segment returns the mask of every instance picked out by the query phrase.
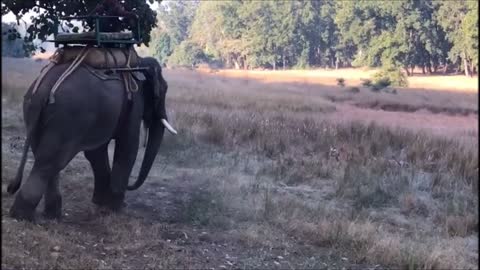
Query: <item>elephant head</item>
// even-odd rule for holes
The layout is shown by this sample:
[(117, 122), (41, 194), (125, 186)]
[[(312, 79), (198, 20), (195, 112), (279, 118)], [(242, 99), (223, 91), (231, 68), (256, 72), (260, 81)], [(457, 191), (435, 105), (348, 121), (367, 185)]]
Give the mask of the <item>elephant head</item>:
[(165, 104), (166, 95), (168, 86), (162, 75), (162, 68), (156, 59), (150, 57), (140, 58), (140, 66), (149, 68), (145, 74), (146, 76), (146, 80), (143, 86), (144, 108), (144, 112), (143, 117), (144, 125), (148, 131), (148, 139), (141, 167), (138, 178), (132, 186), (128, 186), (126, 190), (136, 190), (143, 184), (151, 168), (159, 149), (161, 142), (162, 142), (165, 128), (173, 134), (178, 134), (175, 130), (168, 122)]

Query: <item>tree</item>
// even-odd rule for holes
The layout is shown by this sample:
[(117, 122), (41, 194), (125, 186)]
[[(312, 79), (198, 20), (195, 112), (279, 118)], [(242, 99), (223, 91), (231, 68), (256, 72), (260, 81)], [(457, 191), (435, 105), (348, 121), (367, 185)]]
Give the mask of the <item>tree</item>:
[(174, 49), (187, 39), (191, 24), (197, 7), (199, 2), (197, 1), (189, 1), (185, 2), (177, 1), (164, 1), (163, 5), (159, 6), (157, 19), (158, 23), (158, 27), (152, 30), (152, 39), (154, 44), (153, 49), (153, 55), (161, 61), (163, 62), (167, 61), (168, 57), (173, 53)]
[[(59, 20), (60, 17), (67, 16), (75, 16), (88, 14), (95, 8), (99, 1), (95, 0), (44, 0), (40, 1), (30, 0), (6, 0), (1, 2), (1, 9), (2, 15), (12, 12), (17, 17), (17, 21), (27, 13), (32, 10), (39, 14), (35, 17), (32, 16), (32, 24), (27, 30), (26, 41), (30, 42), (35, 39), (39, 39), (44, 42), (48, 36), (55, 33), (55, 25)], [(148, 46), (150, 39), (150, 33), (152, 28), (156, 26), (156, 12), (151, 9), (145, 0), (123, 0), (122, 3), (127, 11), (132, 11), (139, 16), (142, 30), (142, 43)], [(84, 22), (83, 26), (87, 31), (92, 27), (91, 22)], [(148, 0), (151, 4), (155, 1), (159, 3), (163, 0)]]
[(152, 33), (153, 47), (153, 55), (161, 62), (166, 62), (168, 58), (173, 52), (173, 46), (172, 41), (169, 35), (165, 32), (154, 32)]
[(183, 41), (190, 41), (198, 45), (207, 57), (223, 63), (228, 67), (243, 68), (265, 67), (275, 69), (281, 66), (302, 68), (319, 66), (340, 68), (350, 66), (361, 66), (382, 67), (391, 70), (403, 69), (409, 76), (417, 66), (425, 73), (435, 73), (442, 65), (445, 69), (449, 65), (462, 66), (468, 74), (478, 70), (478, 3), (474, 1), (405, 0), (385, 1), (360, 0), (354, 1), (315, 0), (299, 1), (258, 1), (232, 0), (230, 1), (204, 1), (188, 6), (189, 1), (184, 2), (176, 1), (166, 5), (159, 18), (159, 26), (154, 35), (156, 39), (156, 52), (161, 60), (170, 55)]
[(463, 68), (465, 75), (469, 76), (476, 70), (478, 70), (478, 1), (457, 1), (453, 2), (449, 1), (440, 1), (435, 3), (438, 5), (438, 10), (436, 14), (438, 22), (447, 34), (446, 35), (447, 39), (452, 43), (452, 47), (448, 55), (450, 60), (454, 63), (463, 62)]
[(191, 27), (190, 36), (191, 40), (199, 44), (206, 54), (213, 58), (219, 59), (229, 67), (234, 66), (237, 68), (245, 68), (247, 60), (246, 56), (248, 53), (246, 48), (252, 48), (244, 37), (245, 27), (244, 21), (241, 15), (243, 4), (239, 1), (205, 1), (200, 4), (197, 10)]
[(172, 54), (168, 59), (168, 65), (175, 66), (194, 66), (198, 63), (202, 62), (206, 59), (200, 47), (196, 44), (190, 41), (185, 40), (178, 46), (177, 46)]

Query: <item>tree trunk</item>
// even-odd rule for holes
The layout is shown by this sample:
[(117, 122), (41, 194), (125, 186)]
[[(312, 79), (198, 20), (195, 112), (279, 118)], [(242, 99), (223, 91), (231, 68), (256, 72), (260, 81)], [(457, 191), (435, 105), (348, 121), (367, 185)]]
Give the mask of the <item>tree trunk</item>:
[(273, 70), (276, 70), (276, 63), (277, 62), (273, 61), (272, 66), (273, 66)]
[(231, 68), (231, 61), (230, 57), (227, 57), (226, 60), (226, 64), (227, 68)]
[(338, 70), (339, 66), (339, 61), (337, 58), (335, 61), (335, 69)]
[(425, 67), (426, 66), (422, 65), (422, 73), (424, 76), (426, 72)]
[(411, 67), (411, 76), (413, 76), (414, 72), (415, 65), (411, 65), (410, 69)]
[(445, 63), (443, 71), (443, 74), (447, 74), (448, 69), (448, 65), (449, 64)]
[(469, 68), (468, 61), (465, 57), (463, 60), (464, 62), (464, 66), (465, 74), (466, 76), (470, 76), (470, 72)]
[(282, 54), (282, 65), (283, 63), (282, 69), (285, 70), (285, 63), (286, 65), (285, 58), (285, 54)]
[(429, 59), (426, 63), (427, 74), (428, 73), (430, 75), (433, 73), (432, 68), (432, 61), (430, 60)]
[(234, 61), (235, 69), (238, 70), (240, 69), (240, 66), (237, 60), (232, 60)]
[(407, 76), (411, 76), (411, 74), (408, 68), (408, 66), (406, 67), (404, 67), (405, 72), (406, 70)]

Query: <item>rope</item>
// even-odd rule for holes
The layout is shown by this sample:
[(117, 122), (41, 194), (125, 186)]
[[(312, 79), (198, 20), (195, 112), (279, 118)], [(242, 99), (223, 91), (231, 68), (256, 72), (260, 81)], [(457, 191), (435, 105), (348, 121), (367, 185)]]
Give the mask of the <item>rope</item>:
[[(124, 82), (125, 87), (128, 95), (128, 98), (131, 99), (131, 93), (134, 92), (138, 91), (138, 85), (130, 73), (127, 74), (123, 73), (122, 75)], [(126, 67), (129, 68), (130, 68), (131, 56), (132, 52), (132, 48), (130, 48), (127, 60)]]
[[(130, 85), (130, 91), (135, 92), (137, 92), (139, 88), (138, 89), (138, 85), (131, 74), (129, 72), (129, 78), (132, 85)], [(133, 51), (133, 47), (130, 47), (127, 63), (127, 67), (130, 68), (131, 56)]]
[(40, 74), (38, 78), (36, 79), (34, 87), (32, 90), (32, 96), (36, 92), (40, 84), (44, 77), (50, 70), (51, 69), (56, 65), (54, 62), (50, 62), (48, 65), (43, 68), (42, 69)]
[(39, 76), (35, 81), (35, 84), (33, 89), (32, 90), (32, 96), (37, 91), (40, 84), (44, 77), (59, 61), (59, 59), (57, 58), (61, 57), (60, 51), (63, 49), (58, 49), (60, 50), (56, 50), (53, 55), (49, 58), (50, 62), (47, 66), (43, 67)]
[(75, 71), (76, 68), (78, 67), (88, 54), (88, 49), (90, 48), (89, 46), (85, 46), (77, 56), (72, 63), (68, 68), (61, 76), (57, 81), (53, 87), (50, 93), (49, 103), (52, 104), (55, 102), (54, 95), (56, 91), (60, 85), (66, 78), (68, 76)]

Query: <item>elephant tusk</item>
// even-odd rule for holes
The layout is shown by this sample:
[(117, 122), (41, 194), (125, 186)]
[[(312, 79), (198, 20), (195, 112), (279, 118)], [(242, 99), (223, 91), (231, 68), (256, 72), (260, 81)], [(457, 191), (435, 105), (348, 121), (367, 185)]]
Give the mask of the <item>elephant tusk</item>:
[(166, 119), (161, 119), (162, 124), (167, 128), (170, 133), (171, 131), (171, 133), (176, 135), (177, 133), (177, 131), (170, 125)]
[(148, 128), (144, 126), (144, 143), (143, 147), (145, 148), (147, 146), (148, 132)]

